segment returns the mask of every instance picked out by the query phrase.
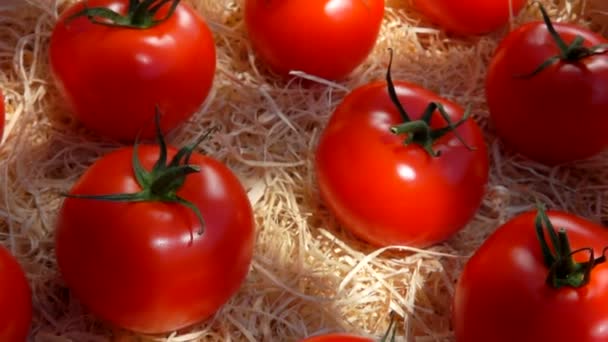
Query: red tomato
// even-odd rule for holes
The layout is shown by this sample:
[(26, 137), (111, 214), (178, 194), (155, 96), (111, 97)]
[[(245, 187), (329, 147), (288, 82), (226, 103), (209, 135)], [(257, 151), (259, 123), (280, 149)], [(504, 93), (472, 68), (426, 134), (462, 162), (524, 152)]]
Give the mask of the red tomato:
[[(395, 245), (428, 246), (445, 240), (462, 228), (470, 221), (481, 203), (488, 177), (488, 155), (482, 132), (473, 119), (468, 119), (455, 130), (468, 145), (472, 145), (476, 150), (471, 151), (450, 132), (434, 142), (433, 147), (443, 154), (435, 158), (417, 144), (404, 145), (405, 136), (391, 133), (389, 129), (404, 122), (397, 108), (390, 98), (386, 82), (374, 82), (355, 89), (346, 96), (331, 117), (320, 139), (316, 155), (316, 172), (321, 195), (329, 209), (345, 227), (363, 239), (375, 245)], [(463, 117), (463, 109), (455, 103), (442, 98), (436, 94), (419, 86), (405, 82), (395, 82), (396, 93), (403, 106), (412, 119), (418, 120), (431, 102), (441, 103), (454, 123)], [(446, 121), (435, 111), (430, 126), (435, 129), (446, 127)]]
[(374, 342), (374, 340), (372, 339), (350, 334), (342, 334), (337, 333), (333, 334), (320, 335), (311, 337), (302, 340), (299, 342)]
[(5, 109), (4, 96), (1, 90), (0, 93), (0, 141), (2, 140), (4, 132), (5, 120)]
[(380, 29), (384, 13), (384, 0), (246, 0), (244, 7), (245, 22), (251, 44), (259, 57), (278, 74), (286, 75), (293, 69), (328, 79), (343, 79), (365, 60), (375, 45)]
[[(606, 321), (608, 314), (608, 265), (600, 263), (590, 272), (590, 282), (577, 288), (568, 286), (556, 288), (546, 282), (550, 267), (545, 263), (540, 243), (535, 231), (535, 212), (527, 212), (512, 219), (497, 229), (472, 256), (464, 268), (456, 287), (453, 316), (456, 342), (533, 342), (542, 341), (565, 342), (599, 342), (608, 340)], [(548, 211), (548, 216), (555, 229), (563, 229), (567, 232), (572, 250), (589, 247), (593, 249), (596, 256), (601, 255), (603, 248), (608, 246), (608, 230), (587, 220), (566, 212)], [(576, 261), (587, 261), (589, 254), (583, 252), (575, 254)]]
[[(50, 65), (58, 87), (70, 106), (74, 116), (88, 128), (103, 136), (124, 141), (133, 141), (141, 128), (146, 127), (142, 137), (154, 137), (152, 114), (157, 104), (163, 110), (162, 126), (165, 131), (175, 128), (197, 111), (205, 100), (212, 86), (216, 64), (216, 54), (212, 34), (201, 16), (186, 4), (180, 3), (173, 14), (165, 21), (148, 28), (113, 27), (94, 23), (86, 17), (80, 17), (66, 23), (67, 18), (83, 8), (85, 2), (90, 7), (101, 7), (111, 9), (122, 14), (126, 14), (129, 0), (89, 0), (76, 3), (62, 14), (53, 31), (50, 42)], [(159, 19), (167, 15), (168, 3), (154, 17)]]
[[(344, 333), (328, 333), (330, 334), (325, 334), (313, 336), (300, 340), (300, 342), (375, 342), (373, 339), (352, 334)], [(396, 324), (394, 319), (395, 313), (391, 311), (391, 321), (387, 330), (384, 336), (377, 342), (382, 342), (395, 341), (396, 328)]]
[(26, 341), (29, 331), (32, 319), (32, 305), (31, 292), (28, 281), (19, 263), (10, 253), (6, 248), (0, 246), (0, 341), (12, 341), (19, 342)]
[[(608, 53), (570, 60), (560, 60), (531, 77), (520, 77), (529, 74), (548, 59), (559, 54), (560, 50), (543, 22), (533, 22), (524, 25), (513, 31), (500, 43), (489, 65), (486, 82), (486, 95), (491, 119), (498, 135), (506, 145), (525, 156), (546, 164), (559, 164), (587, 158), (596, 154), (608, 147), (608, 117), (604, 113), (608, 112), (608, 81)], [(588, 47), (608, 42), (604, 37), (572, 24), (557, 23), (552, 25), (569, 45), (578, 34), (584, 38), (584, 46)]]
[[(145, 333), (158, 333), (172, 331), (201, 321), (213, 314), (239, 289), (248, 272), (252, 257), (254, 241), (254, 225), (252, 209), (247, 196), (239, 181), (226, 166), (208, 157), (195, 153), (191, 156), (189, 164), (201, 170), (180, 179), (168, 181), (155, 180), (145, 187), (136, 179), (131, 161), (134, 148), (122, 148), (99, 159), (88, 169), (71, 190), (71, 195), (135, 193), (145, 188), (152, 193), (152, 199), (136, 202), (120, 202), (68, 197), (60, 210), (56, 235), (56, 252), (59, 268), (68, 286), (77, 298), (97, 316), (123, 328)], [(145, 145), (138, 148), (138, 155), (144, 168), (150, 170), (159, 157), (159, 146)], [(170, 197), (176, 195), (188, 201), (199, 210), (205, 223), (205, 231), (201, 235), (196, 233), (202, 226), (194, 211), (184, 205), (159, 199), (162, 193)], [(177, 151), (173, 148), (168, 148), (168, 157), (173, 158)]]
[(457, 1), (449, 0), (413, 0), (413, 4), (420, 12), (445, 30), (461, 35), (477, 35), (489, 33), (498, 29), (506, 25), (509, 21), (511, 14), (516, 15), (520, 12), (527, 0), (461, 0)]

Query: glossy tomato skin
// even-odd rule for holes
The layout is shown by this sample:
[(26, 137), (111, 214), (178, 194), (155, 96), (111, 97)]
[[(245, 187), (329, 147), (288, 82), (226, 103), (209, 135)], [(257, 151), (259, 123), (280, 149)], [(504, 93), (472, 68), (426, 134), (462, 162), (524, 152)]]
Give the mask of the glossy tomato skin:
[(9, 251), (4, 247), (0, 245), (0, 341), (21, 342), (26, 341), (29, 332), (32, 319), (32, 305), (31, 292), (28, 281), (19, 263)]
[(477, 35), (486, 34), (501, 28), (508, 23), (512, 12), (514, 16), (518, 14), (526, 3), (526, 0), (461, 0), (457, 1), (449, 0), (413, 0), (414, 7), (439, 26), (449, 32), (461, 35)]
[[(482, 132), (473, 119), (469, 119), (456, 130), (468, 144), (476, 147), (471, 152), (450, 133), (437, 140), (434, 147), (443, 154), (439, 157), (432, 157), (419, 145), (404, 146), (405, 137), (391, 134), (388, 128), (403, 122), (395, 106), (390, 100), (385, 82), (374, 82), (356, 89), (346, 96), (331, 117), (320, 139), (316, 153), (316, 173), (320, 192), (325, 204), (341, 223), (345, 227), (364, 240), (376, 245), (406, 245), (424, 247), (443, 241), (464, 227), (472, 218), (480, 205), (488, 178), (488, 155)], [(433, 101), (443, 103), (453, 122), (463, 117), (463, 109), (458, 105), (440, 97), (436, 94), (417, 85), (404, 82), (394, 82), (399, 99), (412, 119), (419, 119), (429, 103)], [(431, 123), (434, 128), (443, 127), (447, 123), (435, 112)]]
[[(482, 245), (469, 260), (460, 277), (456, 289), (453, 314), (456, 342), (510, 342), (514, 341), (525, 342), (550, 341), (559, 342), (599, 342), (608, 340), (608, 331), (605, 326), (608, 315), (608, 265), (602, 263), (593, 269), (591, 283), (578, 289), (569, 288), (553, 289), (544, 283), (549, 269), (544, 265), (540, 247), (534, 228), (535, 212), (527, 212), (516, 217), (498, 228)], [(593, 247), (596, 257), (600, 256), (603, 248), (608, 245), (608, 232), (605, 228), (566, 212), (548, 211), (549, 218), (556, 229), (563, 228), (567, 230), (573, 251), (585, 247)], [(576, 259), (582, 261), (589, 259), (588, 253), (579, 253)]]
[[(185, 3), (180, 3), (175, 12), (166, 22), (147, 29), (116, 28), (92, 23), (84, 16), (66, 24), (65, 19), (83, 7), (84, 2), (78, 2), (62, 14), (53, 31), (50, 41), (50, 65), (57, 85), (69, 105), (74, 116), (88, 128), (103, 136), (123, 141), (133, 141), (141, 128), (146, 127), (142, 137), (154, 137), (154, 124), (155, 105), (159, 106), (163, 114), (161, 125), (164, 131), (175, 128), (197, 111), (205, 100), (212, 86), (216, 65), (216, 53), (212, 34), (201, 16)], [(110, 8), (120, 13), (125, 13), (129, 0), (88, 0), (89, 7), (100, 6)], [(156, 16), (161, 17), (167, 12), (165, 7)]]
[(299, 341), (302, 342), (374, 342), (374, 340), (369, 338), (359, 336), (351, 334), (341, 333), (334, 333), (332, 334), (328, 334), (309, 337)]
[[(198, 206), (206, 223), (206, 230), (202, 236), (197, 234), (200, 224), (193, 211), (178, 204), (153, 202), (121, 203), (83, 199), (67, 198), (60, 212), (56, 233), (56, 252), (59, 268), (68, 286), (76, 297), (97, 316), (118, 326), (142, 333), (159, 333), (175, 330), (203, 320), (213, 314), (238, 291), (248, 272), (252, 257), (254, 241), (254, 223), (251, 205), (238, 179), (222, 164), (210, 158), (195, 153), (189, 163), (200, 166), (201, 171), (188, 176), (177, 194)], [(141, 190), (132, 173), (131, 160), (132, 148), (125, 148), (105, 156), (92, 165), (73, 187), (71, 194), (83, 194), (132, 193)], [(151, 144), (138, 147), (143, 166), (149, 171), (158, 157), (158, 148)], [(170, 147), (169, 158), (177, 151)]]
[[(608, 118), (605, 114), (608, 110), (608, 60), (608, 53), (588, 57), (576, 62), (559, 62), (530, 78), (517, 78), (516, 75), (529, 74), (547, 59), (559, 53), (556, 43), (552, 40), (544, 23), (535, 22), (524, 25), (510, 33), (500, 44), (488, 68), (486, 83), (486, 95), (491, 119), (497, 134), (505, 144), (521, 154), (542, 163), (551, 165), (570, 162), (590, 157), (605, 149), (608, 144)], [(607, 40), (598, 35), (571, 24), (553, 23), (556, 29), (568, 44), (578, 34), (584, 37), (586, 47), (607, 42)]]
[(365, 60), (375, 45), (380, 29), (384, 13), (384, 0), (246, 0), (244, 9), (245, 21), (249, 39), (256, 53), (274, 72), (286, 76), (292, 69), (332, 80), (343, 79)]

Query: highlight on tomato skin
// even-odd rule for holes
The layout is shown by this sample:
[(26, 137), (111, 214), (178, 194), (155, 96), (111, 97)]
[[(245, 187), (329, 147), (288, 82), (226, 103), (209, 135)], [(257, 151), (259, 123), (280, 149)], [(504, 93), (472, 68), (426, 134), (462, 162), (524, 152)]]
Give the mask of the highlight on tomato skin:
[(0, 245), (0, 341), (26, 341), (31, 328), (33, 308), (32, 297), (30, 286), (23, 269), (15, 257), (9, 251), (6, 247)]
[[(127, 20), (129, 0), (88, 0), (74, 3), (61, 14), (54, 27), (49, 41), (49, 60), (54, 82), (72, 115), (89, 130), (105, 138), (132, 143), (143, 126), (142, 138), (154, 138), (153, 115), (155, 106), (159, 105), (163, 112), (161, 123), (163, 131), (175, 130), (202, 107), (212, 87), (216, 69), (216, 49), (213, 35), (204, 18), (185, 1), (179, 2), (174, 12), (168, 17), (170, 7), (176, 0), (166, 3), (150, 16), (140, 15)], [(111, 9), (126, 16), (113, 27), (96, 23), (109, 20), (95, 15), (91, 19), (84, 15), (72, 17), (85, 9), (84, 4), (91, 8)], [(155, 2), (140, 0), (138, 4), (150, 6), (149, 10), (139, 12), (152, 13)]]
[(244, 0), (244, 17), (248, 38), (257, 57), (276, 74), (287, 77), (290, 71), (300, 71), (319, 77), (331, 80), (339, 80), (344, 78), (365, 61), (375, 45), (378, 37), (384, 16), (385, 0)]
[(480, 35), (487, 34), (502, 28), (507, 25), (511, 17), (517, 16), (527, 2), (526, 0), (460, 0), (456, 1), (452, 0), (413, 0), (413, 6), (425, 16), (444, 30), (459, 35)]
[(566, 211), (554, 210), (545, 211), (546, 218), (542, 218), (541, 211), (537, 209), (519, 214), (498, 227), (483, 243), (467, 262), (457, 282), (453, 305), (452, 318), (456, 342), (510, 342), (514, 341), (529, 342), (545, 341), (566, 342), (599, 342), (608, 340), (608, 332), (605, 328), (608, 315), (608, 268), (603, 253), (608, 244), (608, 230), (602, 225)]

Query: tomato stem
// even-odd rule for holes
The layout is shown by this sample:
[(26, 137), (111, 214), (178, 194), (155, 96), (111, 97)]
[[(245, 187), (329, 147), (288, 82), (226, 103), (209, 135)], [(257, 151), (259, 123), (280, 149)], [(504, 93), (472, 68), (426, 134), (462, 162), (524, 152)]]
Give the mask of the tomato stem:
[(411, 120), (405, 109), (399, 100), (394, 85), (392, 78), (391, 73), (393, 58), (393, 52), (392, 48), (389, 48), (389, 61), (386, 74), (386, 80), (388, 87), (389, 96), (391, 100), (397, 109), (402, 118), (404, 122), (410, 122)]
[[(181, 0), (129, 0), (128, 13), (124, 15), (105, 7), (88, 7), (88, 2), (85, 0), (83, 4), (83, 9), (77, 12), (66, 19), (66, 23), (80, 17), (86, 16), (92, 23), (102, 25), (114, 27), (121, 27), (137, 29), (146, 29), (157, 25), (165, 21), (171, 17), (179, 4)], [(163, 18), (157, 19), (155, 17), (158, 11), (167, 3), (171, 3), (166, 15)]]
[(560, 61), (572, 62), (576, 62), (582, 59), (593, 55), (602, 54), (608, 51), (608, 44), (599, 44), (588, 48), (584, 46), (584, 38), (580, 35), (576, 35), (572, 42), (568, 45), (556, 30), (549, 17), (549, 16), (544, 7), (540, 2), (536, 2), (539, 7), (545, 24), (551, 36), (559, 49), (559, 54), (552, 56), (547, 59), (531, 72), (527, 74), (520, 75), (516, 75), (516, 77), (523, 78), (530, 78), (541, 72), (550, 66)]
[[(553, 288), (559, 288), (567, 286), (578, 288), (587, 284), (590, 280), (592, 269), (599, 264), (606, 262), (605, 253), (608, 247), (604, 248), (602, 255), (598, 258), (594, 258), (594, 249), (587, 247), (572, 251), (566, 230), (562, 228), (556, 232), (547, 214), (544, 206), (540, 202), (537, 206), (537, 215), (535, 221), (536, 234), (540, 243), (545, 265), (550, 269), (546, 279), (546, 283)], [(575, 262), (574, 255), (580, 252), (587, 252), (589, 255), (589, 260), (585, 262)], [(545, 226), (554, 251), (552, 251), (543, 231)]]
[(204, 234), (205, 221), (198, 207), (177, 195), (177, 191), (183, 186), (188, 175), (201, 171), (199, 166), (189, 164), (190, 158), (196, 147), (209, 137), (213, 128), (192, 144), (180, 149), (167, 164), (167, 146), (160, 125), (160, 110), (157, 105), (155, 116), (157, 138), (159, 149), (159, 157), (150, 171), (145, 170), (138, 157), (139, 135), (136, 139), (133, 148), (132, 161), (133, 173), (142, 190), (136, 193), (92, 195), (70, 194), (63, 194), (67, 197), (83, 199), (112, 201), (117, 202), (133, 202), (156, 201), (180, 204), (193, 211), (200, 223), (199, 235)]
[[(456, 122), (452, 122), (443, 105), (438, 102), (430, 102), (419, 120), (411, 120), (405, 109), (398, 98), (391, 75), (393, 55), (393, 50), (389, 47), (389, 61), (386, 75), (389, 97), (402, 117), (403, 123), (391, 127), (390, 132), (394, 134), (409, 134), (404, 142), (406, 145), (413, 144), (417, 144), (426, 150), (431, 156), (436, 157), (440, 156), (440, 151), (434, 150), (433, 146), (434, 142), (452, 131), (457, 139), (469, 150), (475, 150), (475, 148), (465, 142), (461, 135), (455, 130), (469, 119), (471, 113), (470, 106), (467, 106), (462, 118)], [(437, 129), (432, 129), (430, 123), (433, 114), (437, 111), (447, 123), (447, 126)]]
[(397, 326), (395, 320), (396, 313), (393, 311), (391, 311), (390, 316), (390, 321), (388, 329), (379, 342), (395, 342), (396, 336), (396, 330)]

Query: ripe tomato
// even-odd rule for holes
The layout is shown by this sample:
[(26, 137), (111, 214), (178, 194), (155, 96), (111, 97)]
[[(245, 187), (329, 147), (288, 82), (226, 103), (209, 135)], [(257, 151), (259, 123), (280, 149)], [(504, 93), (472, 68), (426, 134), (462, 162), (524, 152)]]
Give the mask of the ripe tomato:
[[(329, 209), (344, 226), (363, 239), (375, 245), (395, 245), (427, 246), (443, 241), (465, 226), (472, 218), (481, 203), (488, 177), (488, 154), (481, 130), (472, 119), (466, 119), (455, 131), (474, 151), (458, 140), (455, 132), (449, 132), (434, 141), (432, 148), (442, 153), (435, 158), (418, 144), (404, 144), (404, 137), (390, 132), (391, 128), (403, 123), (400, 112), (390, 98), (387, 83), (378, 81), (359, 87), (346, 96), (332, 115), (320, 139), (316, 153), (316, 174), (321, 195)], [(463, 118), (463, 109), (457, 104), (442, 98), (432, 92), (417, 85), (405, 82), (394, 82), (396, 95), (408, 114), (419, 123), (423, 113), (430, 103), (441, 103), (453, 123)], [(430, 126), (434, 130), (445, 128), (447, 122), (434, 110)]]
[(26, 341), (29, 331), (32, 319), (32, 305), (31, 292), (29, 284), (19, 263), (10, 253), (6, 248), (0, 245), (0, 341), (12, 341), (19, 342)]
[(350, 334), (344, 334), (336, 333), (334, 334), (330, 334), (314, 336), (302, 340), (299, 342), (374, 342), (374, 340), (369, 338), (359, 336)]
[(246, 28), (252, 45), (258, 56), (272, 69), (279, 74), (286, 75), (293, 70), (301, 71), (324, 78), (334, 80), (344, 78), (365, 60), (375, 45), (384, 15), (384, 0), (245, 0), (244, 11)]
[[(344, 333), (328, 333), (330, 334), (325, 334), (313, 336), (300, 340), (300, 342), (374, 342), (373, 339), (352, 334)], [(396, 333), (396, 324), (394, 319), (395, 313), (391, 311), (391, 321), (387, 330), (383, 337), (378, 342), (394, 342)]]
[(511, 17), (511, 13), (515, 16), (520, 12), (527, 0), (461, 0), (457, 1), (449, 0), (413, 0), (413, 6), (424, 15), (447, 31), (461, 35), (477, 35), (489, 33), (498, 29), (506, 25)]
[[(531, 22), (520, 27), (508, 34), (498, 47), (489, 65), (486, 82), (486, 95), (491, 120), (498, 136), (515, 151), (527, 157), (546, 164), (559, 164), (587, 158), (596, 154), (608, 147), (608, 116), (604, 115), (608, 110), (608, 80), (608, 53), (587, 55), (579, 55), (582, 49), (572, 50), (571, 57), (559, 59), (533, 76), (528, 76), (547, 60), (562, 53), (544, 22)], [(563, 23), (554, 23), (554, 28), (567, 44), (571, 44), (577, 36), (581, 36), (585, 47), (608, 43), (606, 39), (579, 26)]]
[[(227, 167), (211, 158), (195, 153), (189, 159), (189, 167), (179, 164), (189, 175), (185, 176), (173, 167), (172, 171), (162, 168), (143, 176), (133, 170), (137, 164), (131, 162), (134, 148), (122, 148), (103, 157), (94, 163), (75, 184), (60, 210), (56, 234), (56, 254), (59, 268), (68, 286), (77, 298), (97, 316), (123, 328), (145, 333), (158, 333), (172, 331), (199, 322), (213, 314), (239, 289), (247, 274), (252, 258), (254, 239), (254, 225), (252, 209), (247, 196), (239, 181)], [(138, 146), (137, 155), (145, 170), (150, 170), (159, 158), (159, 145)], [(118, 198), (102, 200), (86, 197), (98, 194), (124, 194), (131, 202), (121, 202)], [(168, 147), (168, 157), (173, 159), (177, 152), (175, 148)], [(202, 234), (196, 233), (202, 226), (203, 220), (205, 229)]]
[[(153, 137), (152, 113), (157, 104), (163, 111), (162, 126), (164, 130), (170, 130), (185, 121), (202, 105), (212, 86), (216, 65), (216, 53), (212, 34), (201, 16), (185, 3), (179, 3), (175, 11), (168, 19), (148, 28), (136, 28), (106, 25), (94, 23), (85, 16), (68, 21), (69, 17), (82, 10), (85, 5), (110, 9), (121, 14), (127, 14), (129, 0), (89, 0), (76, 3), (63, 13), (56, 24), (50, 40), (50, 64), (57, 86), (70, 106), (74, 116), (88, 128), (103, 136), (124, 141), (133, 141), (140, 129), (146, 127), (142, 137)], [(169, 4), (164, 4), (153, 18), (160, 19), (167, 15)], [(142, 26), (152, 18), (139, 15)], [(150, 7), (157, 2), (144, 1)]]
[[(547, 341), (560, 342), (592, 342), (607, 341), (606, 319), (608, 315), (608, 265), (598, 260), (598, 264), (591, 270), (589, 282), (578, 287), (565, 286), (557, 287), (547, 282), (549, 272), (552, 267), (561, 278), (570, 277), (570, 281), (580, 281), (580, 277), (564, 272), (569, 260), (567, 249), (562, 249), (565, 258), (561, 265), (546, 261), (535, 228), (536, 213), (526, 212), (510, 220), (496, 230), (479, 248), (467, 263), (457, 284), (453, 309), (454, 329), (457, 342), (510, 342), (514, 341), (527, 342)], [(551, 229), (565, 229), (572, 250), (583, 248), (592, 248), (596, 255), (601, 255), (604, 247), (608, 246), (608, 229), (587, 220), (566, 212), (556, 211), (546, 211), (553, 228), (544, 222)], [(589, 261), (589, 254), (584, 252), (574, 253), (574, 257), (577, 262)], [(545, 231), (540, 233), (546, 240), (549, 233)], [(557, 252), (555, 243), (549, 250)]]

